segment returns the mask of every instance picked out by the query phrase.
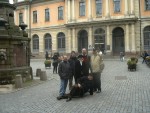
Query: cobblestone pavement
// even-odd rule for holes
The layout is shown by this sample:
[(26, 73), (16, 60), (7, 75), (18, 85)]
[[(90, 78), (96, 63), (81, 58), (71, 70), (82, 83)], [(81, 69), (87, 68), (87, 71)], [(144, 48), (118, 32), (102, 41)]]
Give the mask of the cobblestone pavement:
[[(31, 65), (35, 74), (37, 68), (41, 68), (42, 70), (46, 70), (48, 76), (48, 80), (42, 83), (35, 86), (30, 87), (11, 93), (4, 94), (0, 94), (0, 113), (150, 113), (150, 68), (140, 62), (142, 61), (140, 59), (137, 66), (137, 71), (131, 72), (127, 70), (126, 62), (120, 62), (119, 60), (115, 60), (104, 60), (105, 68), (102, 74), (102, 93), (96, 93), (92, 96), (87, 94), (82, 98), (73, 98), (73, 100), (69, 102), (62, 100), (59, 101), (55, 98), (58, 96), (59, 84), (59, 78), (57, 74), (52, 74), (52, 69), (45, 69), (44, 64), (43, 65), (44, 60), (32, 60)], [(36, 76), (34, 79), (38, 79)], [(67, 91), (68, 93), (68, 88)]]

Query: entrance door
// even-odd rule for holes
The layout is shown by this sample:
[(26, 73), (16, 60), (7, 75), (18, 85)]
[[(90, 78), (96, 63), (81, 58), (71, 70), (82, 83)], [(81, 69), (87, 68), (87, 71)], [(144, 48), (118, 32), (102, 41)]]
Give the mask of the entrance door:
[(113, 55), (119, 55), (120, 52), (124, 52), (125, 51), (124, 40), (124, 30), (122, 28), (118, 27), (117, 29), (116, 27), (113, 31), (113, 46), (112, 44), (113, 48)]
[(105, 30), (101, 28), (99, 28), (95, 30), (94, 35), (94, 46), (96, 50), (101, 50), (104, 54), (105, 48)]
[(78, 37), (78, 52), (81, 53), (82, 52), (82, 48), (86, 48), (88, 51), (88, 34), (86, 30), (81, 30), (80, 32), (79, 30)]

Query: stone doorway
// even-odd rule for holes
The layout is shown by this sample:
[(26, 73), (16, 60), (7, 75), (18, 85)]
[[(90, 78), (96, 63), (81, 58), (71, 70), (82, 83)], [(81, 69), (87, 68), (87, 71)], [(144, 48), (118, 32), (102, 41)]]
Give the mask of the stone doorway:
[(119, 55), (121, 51), (122, 52), (125, 52), (125, 48), (124, 39), (124, 30), (122, 28), (118, 27), (113, 30), (112, 44), (112, 51), (113, 55)]
[(88, 34), (86, 30), (81, 30), (80, 32), (79, 30), (78, 37), (78, 52), (81, 53), (82, 52), (82, 48), (86, 48), (88, 51)]

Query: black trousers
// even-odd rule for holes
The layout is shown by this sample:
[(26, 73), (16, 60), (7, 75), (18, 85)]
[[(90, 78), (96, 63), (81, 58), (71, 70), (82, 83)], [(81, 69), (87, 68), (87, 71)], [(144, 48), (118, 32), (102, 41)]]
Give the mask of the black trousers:
[(95, 91), (100, 90), (101, 92), (101, 73), (99, 72), (97, 73), (93, 73), (93, 86)]
[(58, 65), (54, 65), (53, 68), (53, 73), (56, 72), (57, 74), (57, 69)]

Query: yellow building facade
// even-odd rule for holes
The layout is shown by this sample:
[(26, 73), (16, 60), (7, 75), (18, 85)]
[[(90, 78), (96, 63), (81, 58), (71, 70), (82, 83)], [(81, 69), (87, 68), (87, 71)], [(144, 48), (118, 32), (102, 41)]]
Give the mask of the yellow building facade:
[(93, 47), (104, 52), (107, 55), (117, 55), (121, 52), (125, 52), (127, 54), (132, 54), (139, 53), (144, 50), (150, 51), (150, 0), (25, 0), (19, 1), (15, 0), (15, 5), (18, 7), (15, 11), (15, 23), (19, 25), (19, 23), (23, 22), (28, 25), (27, 30), (31, 39), (31, 50), (32, 54), (43, 55), (47, 51), (50, 53), (58, 52), (61, 53), (69, 53), (73, 50), (79, 53), (81, 53), (82, 48), (90, 49)]

